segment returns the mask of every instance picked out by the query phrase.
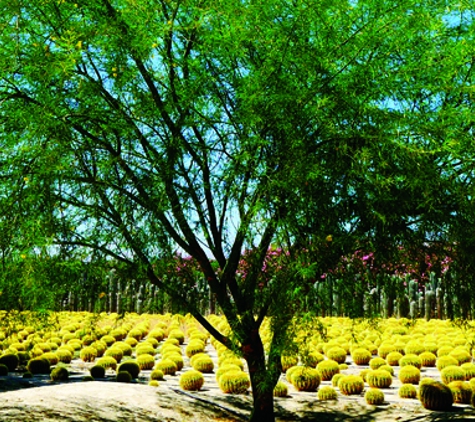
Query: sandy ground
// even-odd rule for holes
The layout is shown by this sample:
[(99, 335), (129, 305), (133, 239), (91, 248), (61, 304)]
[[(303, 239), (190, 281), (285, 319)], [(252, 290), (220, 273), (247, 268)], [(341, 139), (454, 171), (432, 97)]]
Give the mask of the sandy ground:
[[(113, 382), (114, 372), (109, 372), (106, 379), (99, 381), (83, 382), (82, 378), (90, 365), (77, 360), (72, 363), (70, 380), (63, 383), (53, 383), (46, 377), (36, 377), (30, 380), (24, 380), (19, 376), (0, 377), (0, 422), (60, 421), (73, 422), (150, 422), (155, 421), (186, 422), (218, 421), (222, 422), (245, 421), (250, 412), (252, 404), (251, 395), (225, 395), (219, 389), (215, 380), (215, 374), (205, 374), (205, 384), (203, 390), (191, 393), (180, 390), (178, 383), (180, 372), (175, 376), (167, 376), (165, 381), (161, 381), (159, 387), (147, 386), (150, 371), (143, 371), (137, 382), (128, 384)], [(475, 409), (467, 405), (455, 405), (452, 412), (433, 412), (425, 410), (418, 400), (400, 400), (398, 394), (397, 366), (393, 386), (384, 390), (386, 401), (384, 405), (375, 407), (366, 404), (362, 395), (347, 397), (340, 395), (337, 402), (320, 402), (314, 393), (298, 392), (289, 384), (289, 397), (276, 399), (275, 407), (278, 421), (317, 421), (321, 422), (338, 421), (428, 421), (475, 420)], [(437, 369), (424, 369), (422, 376), (438, 377)], [(343, 373), (357, 373), (365, 367), (357, 367), (348, 362), (351, 367)], [(213, 348), (208, 345), (208, 352), (213, 355)], [(331, 385), (329, 381), (321, 385)]]

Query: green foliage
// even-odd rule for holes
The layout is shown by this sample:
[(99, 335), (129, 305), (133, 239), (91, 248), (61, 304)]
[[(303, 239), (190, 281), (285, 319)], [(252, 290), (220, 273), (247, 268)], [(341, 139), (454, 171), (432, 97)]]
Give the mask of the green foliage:
[(150, 377), (150, 379), (153, 380), (163, 380), (164, 378), (164, 372), (159, 369), (155, 369), (151, 372)]
[(99, 378), (104, 378), (106, 370), (104, 366), (99, 365), (95, 365), (91, 367), (90, 372), (91, 375), (94, 379)]
[(440, 373), (442, 381), (446, 385), (454, 381), (464, 381), (465, 379), (465, 370), (459, 366), (451, 365), (450, 366), (444, 367), (441, 371)]
[(9, 372), (14, 372), (17, 367), (19, 363), (19, 357), (15, 354), (6, 354), (2, 356), (0, 356), (0, 364), (7, 366)]
[[(453, 5), (457, 28), (447, 17), (445, 2), (357, 1), (350, 8), (347, 1), (267, 2), (162, 2), (152, 7), (146, 0), (126, 1), (51, 2), (40, 0), (1, 1), (3, 22), (0, 57), (0, 234), (2, 307), (54, 308), (75, 279), (74, 290), (79, 291), (85, 262), (121, 262), (132, 272), (141, 271), (181, 306), (186, 306), (220, 342), (243, 350), (248, 363), (256, 361), (251, 352), (258, 350), (264, 360), (259, 328), (265, 316), (272, 317), (273, 337), (266, 366), (256, 367), (258, 381), (271, 393), (281, 369), (279, 355), (284, 349), (291, 318), (298, 310), (341, 311), (341, 302), (347, 303), (346, 313), (363, 315), (367, 281), (348, 273), (348, 282), (320, 278), (337, 261), (364, 243), (392, 258), (401, 244), (424, 245), (428, 233), (439, 234), (455, 220), (448, 237), (461, 247), (459, 260), (469, 268), (472, 238), (464, 232), (473, 225), (471, 170), (471, 85), (471, 26), (462, 5)], [(211, 297), (228, 319), (233, 336), (222, 336), (201, 314), (200, 302)], [(170, 268), (172, 250), (181, 249), (198, 264)], [(91, 294), (98, 297), (103, 282), (91, 278)], [(239, 272), (242, 250), (250, 250), (244, 272)], [(273, 260), (265, 257), (274, 245), (284, 251)], [(384, 285), (388, 300), (395, 290)], [(262, 389), (253, 384), (253, 395)]]
[(367, 365), (370, 361), (372, 357), (371, 353), (366, 349), (364, 348), (358, 348), (354, 350), (353, 350), (351, 354), (352, 359), (355, 364), (358, 365)]
[(454, 403), (470, 404), (472, 396), (472, 388), (468, 382), (460, 381), (451, 381), (448, 385), (453, 397)]
[(130, 373), (127, 371), (121, 371), (123, 372), (118, 372), (116, 378), (115, 377), (116, 382), (129, 383), (132, 381), (132, 377)]
[(391, 359), (388, 359), (387, 363), (383, 358), (379, 357), (375, 357), (369, 361), (369, 365), (372, 370), (374, 370), (378, 369), (382, 366), (388, 364), (386, 363), (391, 364), (389, 363)]
[(157, 362), (157, 363), (154, 368), (156, 371), (157, 369), (162, 371), (164, 375), (174, 375), (178, 369), (177, 370), (177, 366), (172, 360), (168, 359), (162, 359), (161, 361)]
[(422, 367), (434, 367), (436, 364), (437, 358), (435, 354), (430, 352), (424, 352), (420, 354), (419, 357), (421, 359)]
[(212, 360), (209, 356), (203, 356), (205, 357), (200, 357), (197, 359), (193, 361), (192, 365), (193, 369), (203, 373), (210, 373), (212, 372), (214, 368), (214, 364)]
[(279, 380), (274, 388), (273, 393), (274, 397), (287, 397), (288, 395), (288, 389), (287, 385), (283, 382)]
[(40, 357), (38, 357), (30, 360), (27, 365), (28, 371), (34, 375), (41, 374), (50, 374), (50, 364), (48, 360)]
[(233, 394), (243, 394), (248, 390), (250, 386), (250, 382), (249, 377), (245, 372), (241, 371), (230, 370), (222, 374), (219, 379), (218, 384), (220, 388), (224, 393)]
[(338, 383), (338, 387), (341, 393), (345, 395), (357, 395), (361, 393), (364, 389), (364, 383), (363, 379), (359, 376), (355, 375), (346, 375), (340, 379)]
[(366, 379), (369, 386), (375, 388), (388, 388), (392, 383), (392, 378), (391, 374), (387, 371), (379, 369), (373, 370), (367, 374)]
[[(133, 379), (137, 378), (141, 370), (140, 366), (137, 362), (129, 360), (120, 364), (118, 368), (118, 372), (126, 371), (129, 372)], [(153, 363), (152, 366), (153, 368)]]
[(417, 391), (416, 387), (412, 384), (402, 384), (398, 391), (398, 396), (401, 398), (408, 398), (412, 399), (417, 397)]
[(97, 349), (91, 346), (89, 346), (82, 349), (81, 348), (80, 354), (80, 358), (85, 362), (93, 362), (97, 356)]
[(338, 394), (336, 390), (333, 387), (329, 386), (322, 386), (317, 392), (317, 398), (322, 401), (328, 401), (326, 400), (334, 401), (338, 399)]
[(292, 372), (290, 379), (291, 383), (299, 391), (316, 391), (321, 383), (321, 376), (319, 371), (313, 368), (309, 367), (299, 366), (296, 370)]
[(370, 405), (380, 405), (384, 403), (385, 397), (383, 392), (377, 388), (371, 388), (366, 391), (366, 392), (364, 396), (366, 402)]
[(340, 369), (338, 363), (333, 360), (329, 359), (321, 362), (317, 365), (317, 369), (321, 375), (322, 381), (328, 381), (332, 379), (334, 375), (339, 373)]
[(420, 380), (420, 373), (421, 375), (420, 369), (415, 366), (411, 365), (406, 365), (400, 369), (398, 376), (399, 380), (404, 384), (418, 384)]
[(201, 389), (204, 383), (204, 378), (201, 372), (196, 370), (190, 370), (183, 373), (180, 377), (179, 382), (180, 386), (183, 390), (192, 391), (197, 391)]
[(1, 364), (0, 362), (0, 376), (7, 376), (9, 371), (8, 367), (4, 364)]
[(52, 381), (65, 381), (70, 378), (69, 377), (69, 372), (66, 368), (61, 366), (57, 366), (51, 371), (50, 376)]
[(421, 381), (419, 389), (419, 398), (423, 406), (428, 410), (447, 411), (451, 410), (453, 402), (452, 394), (450, 388), (441, 382), (427, 379), (423, 379), (424, 382)]

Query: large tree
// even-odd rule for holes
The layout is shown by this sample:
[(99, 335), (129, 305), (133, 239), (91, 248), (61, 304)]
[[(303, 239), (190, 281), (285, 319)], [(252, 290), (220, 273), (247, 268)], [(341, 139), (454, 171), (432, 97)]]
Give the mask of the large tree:
[[(274, 421), (272, 390), (281, 372), (280, 355), (296, 302), (290, 293), (298, 291), (308, 274), (300, 271), (294, 250), (306, 247), (323, 260), (320, 269), (351, 248), (354, 238), (415, 231), (435, 202), (430, 194), (420, 197), (416, 194), (426, 168), (440, 179), (443, 175), (436, 163), (445, 138), (434, 135), (438, 106), (427, 107), (428, 92), (442, 92), (437, 77), (456, 60), (432, 36), (449, 37), (444, 2), (385, 1), (377, 0), (350, 1), (276, 0), (261, 1), (93, 0), (84, 1), (0, 0), (0, 9), (3, 18), (0, 59), (0, 147), (2, 193), (15, 189), (28, 204), (28, 219), (37, 232), (37, 243), (94, 249), (122, 261), (144, 266), (151, 281), (187, 303), (189, 310), (218, 341), (240, 350), (249, 365), (254, 401), (253, 421)], [(195, 258), (234, 334), (230, 339), (214, 328), (194, 306), (192, 287), (173, 283), (157, 274), (152, 262), (178, 249)], [(271, 245), (283, 247), (290, 255), (281, 276), (264, 285), (260, 282), (264, 260)], [(259, 329), (265, 317), (271, 317), (274, 329), (269, 355), (265, 355)], [(253, 249), (245, 277), (237, 273), (244, 250)]]

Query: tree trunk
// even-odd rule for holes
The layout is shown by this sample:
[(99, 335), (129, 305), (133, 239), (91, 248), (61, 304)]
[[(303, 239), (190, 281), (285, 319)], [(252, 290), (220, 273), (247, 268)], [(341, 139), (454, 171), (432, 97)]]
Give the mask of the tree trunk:
[(250, 417), (250, 422), (275, 422), (274, 408), (273, 387), (270, 392), (268, 391), (253, 391), (253, 410)]
[(251, 422), (275, 422), (273, 390), (277, 382), (277, 378), (272, 376), (266, 367), (265, 358), (265, 352), (258, 330), (252, 330), (251, 334), (248, 339), (243, 345), (242, 349), (244, 353), (244, 357), (248, 365), (250, 375), (253, 398), (253, 410), (250, 419)]

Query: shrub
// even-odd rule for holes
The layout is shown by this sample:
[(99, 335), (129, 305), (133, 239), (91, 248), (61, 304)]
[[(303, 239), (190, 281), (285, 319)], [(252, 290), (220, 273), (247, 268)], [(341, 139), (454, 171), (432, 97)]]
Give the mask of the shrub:
[(94, 381), (94, 378), (92, 376), (88, 375), (87, 375), (83, 377), (82, 380), (82, 381), (86, 382), (90, 381)]
[(326, 354), (328, 358), (333, 360), (337, 362), (338, 363), (345, 363), (347, 354), (346, 350), (341, 347), (337, 346), (335, 346), (327, 350)]
[(339, 381), (344, 375), (340, 373), (337, 373), (332, 377), (331, 382), (333, 387), (338, 387), (338, 383)]
[(156, 380), (150, 380), (148, 383), (148, 385), (153, 387), (157, 387), (159, 386), (159, 382)]
[(101, 337), (100, 341), (106, 344), (107, 347), (109, 347), (116, 342), (116, 340), (113, 336), (109, 335), (104, 335), (106, 336)]
[(139, 344), (136, 348), (136, 355), (137, 357), (144, 354), (147, 354), (153, 357), (156, 353), (155, 348), (150, 344), (146, 344), (142, 343), (144, 344)]
[(33, 377), (33, 374), (30, 372), (28, 371), (24, 373), (23, 374), (22, 378), (28, 379)]
[(174, 339), (178, 340), (180, 345), (184, 343), (185, 336), (184, 335), (183, 331), (182, 331), (179, 329), (174, 329), (172, 330), (171, 330), (168, 336), (169, 339)]
[(419, 390), (419, 398), (424, 408), (428, 409), (428, 410), (445, 411), (451, 410), (453, 402), (453, 398), (451, 390), (447, 386), (442, 383), (438, 381), (433, 380), (425, 381), (429, 379), (426, 379), (421, 382)]
[(225, 363), (218, 367), (217, 371), (216, 372), (216, 380), (219, 381), (219, 377), (224, 373), (230, 370), (240, 370), (242, 369), (238, 366), (233, 364), (229, 364)]
[(104, 352), (104, 357), (111, 357), (115, 359), (117, 363), (120, 363), (124, 355), (121, 349), (114, 346), (106, 350), (105, 354)]
[(200, 358), (193, 361), (192, 365), (193, 369), (203, 373), (210, 373), (212, 372), (214, 368), (214, 364), (212, 360), (209, 356), (205, 356), (207, 357), (200, 357)]
[(303, 361), (305, 366), (310, 366), (314, 368), (321, 362), (325, 360), (325, 356), (320, 353), (316, 351), (311, 351), (308, 355), (303, 357)]
[(339, 381), (338, 386), (342, 394), (347, 395), (355, 395), (360, 394), (364, 389), (364, 383), (363, 379), (359, 376), (355, 375), (344, 375)]
[(117, 369), (117, 364), (118, 362), (111, 356), (104, 356), (96, 361), (96, 365), (101, 366), (102, 366), (106, 369), (110, 369), (115, 370)]
[(414, 366), (419, 369), (422, 367), (422, 361), (420, 357), (418, 355), (414, 354), (410, 354), (403, 356), (399, 361), (399, 366), (402, 367), (407, 366), (405, 365), (410, 365)]
[(150, 379), (153, 380), (162, 380), (164, 379), (164, 375), (163, 371), (162, 371), (158, 369), (154, 369), (151, 373), (150, 375)]
[(448, 384), (454, 381), (464, 381), (465, 379), (465, 373), (464, 369), (458, 366), (454, 365), (450, 366), (448, 366), (442, 369), (441, 374), (441, 378), (443, 383), (447, 385)]
[(351, 355), (353, 362), (357, 365), (367, 365), (370, 361), (372, 357), (371, 353), (366, 349), (362, 348), (357, 348), (352, 351)]
[(241, 394), (246, 392), (250, 386), (250, 382), (249, 377), (245, 372), (241, 371), (228, 371), (223, 374), (219, 379), (218, 383), (220, 388), (224, 393), (233, 394)]
[(155, 360), (154, 357), (148, 354), (143, 354), (136, 357), (136, 364), (139, 366), (140, 370), (149, 370), (153, 368), (155, 364)]
[(334, 375), (339, 373), (341, 371), (337, 362), (333, 360), (324, 360), (317, 365), (317, 369), (319, 372), (321, 376), (322, 381), (328, 381), (332, 379)]
[(7, 376), (9, 372), (8, 367), (4, 364), (0, 364), (0, 376)]
[(383, 392), (377, 388), (371, 388), (366, 391), (364, 397), (366, 401), (369, 405), (380, 405), (384, 403), (385, 397)]
[(28, 371), (35, 375), (38, 374), (50, 374), (50, 365), (49, 360), (38, 357), (30, 360), (27, 365)]
[(449, 389), (451, 390), (454, 402), (464, 404), (470, 404), (472, 395), (472, 388), (468, 382), (460, 381), (453, 381), (448, 384)]
[(165, 338), (165, 333), (162, 329), (158, 328), (154, 328), (153, 330), (149, 332), (148, 337), (149, 338), (153, 338), (160, 342), (161, 341)]
[(133, 351), (132, 346), (126, 343), (126, 342), (121, 341), (119, 342), (114, 343), (114, 347), (120, 349), (122, 352), (124, 357), (127, 356), (132, 356)]
[(434, 367), (436, 363), (437, 358), (435, 354), (427, 351), (420, 354), (419, 357), (421, 359), (422, 367)]
[(180, 386), (183, 390), (192, 391), (196, 391), (200, 390), (204, 383), (204, 379), (203, 375), (200, 371), (194, 370), (189, 370), (181, 375), (179, 381)]
[(71, 363), (73, 356), (73, 352), (72, 354), (69, 350), (62, 348), (60, 348), (55, 352), (60, 362), (68, 364)]
[(412, 365), (408, 365), (401, 368), (398, 375), (399, 380), (404, 384), (418, 384), (420, 380), (420, 369)]
[(131, 382), (132, 381), (132, 377), (130, 373), (126, 371), (121, 371), (123, 372), (118, 372), (115, 380), (118, 382), (127, 383)]
[(330, 401), (337, 400), (338, 398), (338, 394), (336, 390), (333, 387), (329, 386), (323, 386), (318, 390), (317, 395), (318, 399), (322, 401)]
[(287, 397), (288, 395), (288, 389), (287, 385), (283, 382), (279, 380), (274, 388), (273, 393), (274, 397)]
[(411, 341), (406, 344), (404, 351), (405, 355), (412, 354), (420, 355), (421, 353), (425, 352), (425, 346), (421, 343), (417, 341)]
[(367, 381), (367, 377), (368, 373), (372, 371), (371, 369), (364, 369), (360, 371), (359, 375), (365, 382)]
[(177, 367), (175, 363), (172, 360), (168, 359), (163, 359), (156, 364), (154, 369), (158, 369), (162, 371), (165, 375), (174, 375), (177, 371)]
[(392, 383), (392, 377), (390, 373), (384, 370), (371, 370), (367, 375), (366, 379), (369, 386), (375, 388), (389, 388)]
[(90, 373), (93, 378), (104, 378), (106, 370), (104, 366), (96, 365), (90, 369)]
[(282, 355), (281, 357), (282, 371), (285, 373), (290, 367), (295, 366), (298, 364), (298, 357), (293, 355)]
[(472, 363), (463, 363), (461, 366), (462, 370), (463, 368), (465, 372), (465, 380), (468, 381), (473, 378), (475, 377), (475, 365)]
[(182, 354), (181, 348), (178, 346), (171, 344), (163, 344), (160, 349), (160, 353), (162, 356), (170, 352), (174, 352), (180, 355)]
[(131, 329), (127, 335), (127, 337), (137, 339), (135, 340), (140, 341), (143, 337), (143, 333), (141, 329), (135, 328), (133, 329)]
[(300, 367), (298, 366), (293, 366), (287, 370), (285, 375), (286, 379), (290, 384), (291, 382), (291, 377), (294, 371), (295, 371)]
[(313, 368), (309, 367), (299, 366), (297, 370), (293, 371), (291, 378), (291, 382), (294, 387), (299, 391), (316, 391), (321, 382), (321, 377), (319, 371)]
[(458, 361), (453, 357), (449, 355), (444, 355), (446, 356), (439, 357), (436, 362), (436, 366), (439, 371), (442, 371), (445, 367), (452, 366), (458, 366)]
[(165, 355), (163, 355), (163, 358), (169, 359), (173, 361), (176, 365), (177, 367), (177, 371), (180, 371), (184, 366), (184, 361), (182, 356), (175, 353), (168, 353)]
[(399, 388), (398, 393), (399, 397), (402, 398), (416, 398), (417, 396), (417, 390), (415, 386), (413, 384), (405, 383)]
[(133, 379), (137, 378), (141, 370), (141, 368), (137, 362), (132, 360), (131, 360), (121, 363), (118, 368), (118, 372), (122, 372), (125, 371), (129, 372)]
[(90, 345), (95, 348), (97, 353), (97, 356), (98, 358), (103, 356), (108, 347), (106, 343), (102, 341), (96, 341)]
[(14, 372), (17, 367), (19, 363), (19, 357), (15, 354), (5, 354), (0, 357), (0, 364), (4, 365), (7, 367), (9, 372)]
[(388, 365), (393, 366), (397, 366), (399, 365), (399, 361), (403, 356), (400, 352), (396, 351), (389, 353), (386, 358), (386, 361)]
[(190, 358), (197, 353), (203, 353), (205, 349), (205, 343), (199, 340), (191, 340), (185, 349), (185, 353), (189, 359)]
[(378, 354), (380, 358), (386, 359), (389, 353), (396, 351), (393, 344), (382, 344), (378, 349)]
[(56, 381), (66, 381), (69, 377), (69, 372), (66, 368), (62, 366), (58, 366), (52, 370), (50, 374), (51, 380)]
[(97, 356), (97, 349), (91, 346), (89, 346), (84, 348), (80, 351), (80, 359), (85, 362), (93, 362)]
[(378, 370), (384, 370), (390, 373), (392, 377), (393, 375), (394, 377), (394, 368), (391, 366), (387, 364), (386, 364), (379, 367)]
[(454, 349), (454, 350), (450, 352), (449, 356), (450, 356), (454, 357), (458, 362), (458, 366), (459, 365), (466, 363), (471, 363), (472, 359), (472, 358), (469, 352), (464, 349)]
[(437, 357), (441, 357), (449, 355), (452, 350), (454, 350), (455, 349), (451, 346), (441, 346), (443, 347), (439, 347), (437, 351)]

